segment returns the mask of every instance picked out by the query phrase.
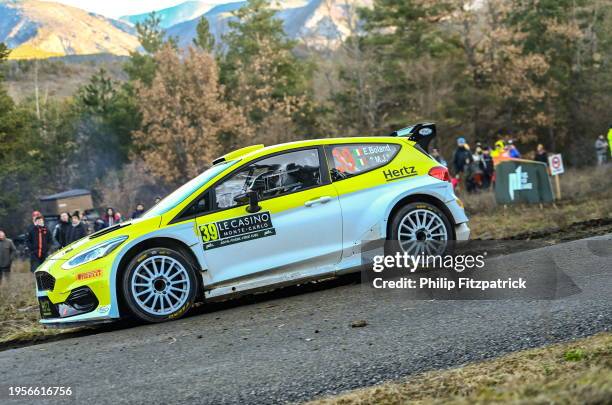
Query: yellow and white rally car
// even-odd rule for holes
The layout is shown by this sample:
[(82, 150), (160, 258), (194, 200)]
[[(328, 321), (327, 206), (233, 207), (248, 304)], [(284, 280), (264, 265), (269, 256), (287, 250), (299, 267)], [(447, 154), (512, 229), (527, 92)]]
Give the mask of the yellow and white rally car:
[(138, 219), (113, 226), (75, 242), (51, 256), (35, 273), (42, 323), (60, 326), (78, 323), (108, 321), (130, 315), (147, 322), (157, 322), (182, 317), (197, 299), (207, 301), (350, 272), (359, 267), (361, 241), (384, 239), (399, 241), (467, 239), (469, 235), (468, 221), (460, 201), (454, 194), (447, 171), (423, 150), (421, 141), (436, 132), (434, 124), (419, 124), (385, 137), (365, 137), (310, 140), (265, 147), (258, 145), (237, 150), (216, 160), (210, 168), (169, 195)]

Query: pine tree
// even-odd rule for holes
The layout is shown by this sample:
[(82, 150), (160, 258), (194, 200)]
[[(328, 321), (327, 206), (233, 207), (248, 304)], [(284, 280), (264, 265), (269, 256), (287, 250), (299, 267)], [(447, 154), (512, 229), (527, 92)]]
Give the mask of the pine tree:
[[(9, 95), (3, 85), (3, 78), (0, 76), (0, 190), (4, 190), (0, 195), (0, 222), (5, 229), (14, 234), (22, 229), (25, 212), (34, 199), (36, 186), (42, 182), (43, 170), (43, 151), (40, 140), (36, 136), (37, 132), (32, 130), (32, 123), (36, 121), (31, 112), (17, 105)], [(10, 51), (4, 44), (0, 43), (0, 66), (7, 59)]]
[(456, 38), (443, 23), (450, 18), (454, 10), (451, 0), (440, 1), (428, 0), (375, 0), (372, 8), (365, 8), (358, 10), (366, 33), (356, 33), (350, 40), (353, 44), (348, 53), (353, 62), (338, 71), (342, 90), (335, 95), (335, 103), (346, 113), (353, 109), (355, 115), (351, 121), (358, 125), (357, 130), (382, 133), (405, 125), (416, 120), (440, 118), (439, 100), (448, 90), (452, 76), (447, 75), (446, 69), (440, 69), (459, 48)]
[[(582, 119), (591, 107), (584, 109), (584, 105), (592, 102), (594, 95), (611, 90), (609, 80), (605, 80), (599, 65), (600, 52), (606, 53), (605, 43), (600, 36), (599, 27), (605, 25), (605, 18), (610, 19), (611, 11), (610, 5), (598, 0), (515, 0), (509, 16), (509, 26), (521, 34), (518, 38), (524, 55), (539, 56), (549, 65), (545, 72), (537, 78), (537, 82), (542, 91), (542, 96), (532, 115), (547, 118), (544, 120), (528, 122), (533, 130), (541, 136), (546, 135), (549, 146), (554, 149), (569, 144), (579, 149), (585, 141), (575, 135), (582, 133), (584, 128), (593, 125), (590, 119)], [(585, 157), (575, 153), (572, 158), (579, 161)], [(603, 121), (599, 127), (603, 130)]]
[(0, 63), (7, 59), (11, 51), (10, 50), (6, 45), (5, 43), (0, 42)]
[[(0, 67), (7, 58), (8, 60), (8, 56), (9, 56), (11, 51), (4, 43), (0, 42)], [(3, 74), (1, 70), (0, 73), (0, 83), (3, 79)]]
[(152, 55), (157, 52), (166, 44), (176, 48), (177, 44), (177, 39), (172, 37), (166, 39), (166, 32), (161, 26), (161, 18), (153, 11), (144, 21), (136, 24), (137, 35), (140, 43), (145, 53), (135, 51), (131, 52), (129, 61), (125, 64), (124, 69), (132, 82), (138, 80), (148, 85), (152, 82), (155, 72), (156, 66)]
[[(268, 141), (286, 141), (288, 136), (294, 137), (299, 128), (306, 132), (312, 131), (315, 126), (314, 109), (311, 99), (310, 81), (312, 77), (311, 66), (296, 57), (293, 51), (296, 42), (289, 39), (283, 29), (281, 20), (275, 18), (275, 12), (266, 0), (249, 0), (247, 4), (234, 13), (235, 19), (229, 22), (231, 31), (224, 38), (226, 52), (221, 58), (221, 81), (227, 88), (232, 101), (246, 110), (252, 126), (256, 128), (258, 134)], [(271, 122), (292, 123), (292, 125), (270, 126)]]
[(196, 29), (196, 36), (193, 40), (194, 45), (209, 53), (213, 53), (215, 46), (215, 40), (214, 36), (210, 32), (209, 22), (206, 17), (202, 16), (198, 22)]
[(140, 127), (140, 114), (133, 98), (125, 86), (112, 80), (105, 70), (101, 69), (90, 78), (89, 82), (79, 88), (74, 98), (74, 106), (75, 114), (79, 117), (75, 128), (80, 140), (75, 158), (82, 165), (81, 178), (99, 179), (109, 170), (119, 167), (127, 162), (132, 148), (132, 132)]

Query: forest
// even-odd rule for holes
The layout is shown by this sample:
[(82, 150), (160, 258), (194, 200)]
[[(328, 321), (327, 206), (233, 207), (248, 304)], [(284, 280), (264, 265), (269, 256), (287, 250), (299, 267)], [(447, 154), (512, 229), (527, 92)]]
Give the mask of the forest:
[[(457, 136), (465, 137), (469, 143), (493, 144), (497, 139), (513, 139), (525, 156), (540, 142), (550, 151), (563, 153), (567, 166), (593, 165), (595, 139), (612, 125), (612, 2), (602, 0), (375, 0), (372, 8), (346, 8), (352, 35), (338, 47), (322, 49), (288, 38), (266, 0), (252, 0), (234, 13), (230, 32), (217, 44), (205, 19), (200, 20), (197, 37), (189, 48), (179, 48), (175, 39), (166, 35), (155, 13), (136, 27), (142, 48), (122, 62), (120, 79), (101, 67), (69, 97), (44, 97), (36, 91), (17, 100), (10, 96), (2, 79), (9, 71), (9, 48), (0, 43), (0, 226), (13, 235), (21, 233), (40, 196), (74, 188), (92, 189), (99, 206), (115, 206), (126, 212), (141, 200), (149, 207), (156, 195), (163, 195), (207, 168), (214, 159), (236, 148), (257, 144), (272, 144), (307, 138), (384, 135), (418, 121), (436, 122), (439, 134), (434, 143), (448, 160), (452, 154)], [(27, 61), (36, 67), (45, 61)]]

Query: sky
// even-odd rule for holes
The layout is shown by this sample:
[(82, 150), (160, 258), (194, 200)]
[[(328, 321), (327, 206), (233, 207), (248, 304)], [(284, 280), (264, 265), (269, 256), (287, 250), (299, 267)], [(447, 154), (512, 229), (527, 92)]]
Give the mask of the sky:
[[(49, 0), (80, 8), (88, 11), (97, 13), (108, 17), (115, 18), (126, 15), (137, 14), (153, 11), (173, 6), (183, 2), (186, 0)], [(229, 2), (232, 0), (205, 0), (206, 3), (215, 4), (220, 4)]]

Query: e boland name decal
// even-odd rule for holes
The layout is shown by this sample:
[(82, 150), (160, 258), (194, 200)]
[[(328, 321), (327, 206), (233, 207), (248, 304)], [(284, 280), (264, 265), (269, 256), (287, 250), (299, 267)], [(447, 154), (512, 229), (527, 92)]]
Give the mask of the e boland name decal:
[(244, 242), (251, 240), (275, 235), (276, 233), (271, 220), (271, 216), (269, 212), (258, 213), (229, 219), (199, 226), (200, 233), (202, 238), (204, 251), (233, 244)]

